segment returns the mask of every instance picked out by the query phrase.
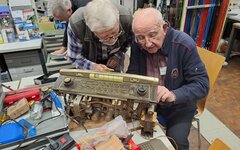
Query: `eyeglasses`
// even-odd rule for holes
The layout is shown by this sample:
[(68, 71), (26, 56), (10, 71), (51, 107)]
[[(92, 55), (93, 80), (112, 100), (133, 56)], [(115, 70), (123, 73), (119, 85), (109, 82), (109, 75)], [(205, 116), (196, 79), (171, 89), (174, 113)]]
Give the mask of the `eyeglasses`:
[(113, 39), (116, 40), (114, 39), (118, 39), (118, 37), (124, 33), (121, 29), (120, 32), (114, 35), (112, 35), (103, 39), (99, 39), (99, 41), (105, 43), (103, 42), (107, 42)]
[(139, 44), (144, 44), (146, 42), (146, 38), (147, 39), (152, 42), (152, 41), (157, 39), (160, 32), (160, 30), (158, 29), (154, 30), (153, 30), (149, 32), (146, 36), (144, 35), (135, 35), (135, 38), (136, 42), (141, 43)]

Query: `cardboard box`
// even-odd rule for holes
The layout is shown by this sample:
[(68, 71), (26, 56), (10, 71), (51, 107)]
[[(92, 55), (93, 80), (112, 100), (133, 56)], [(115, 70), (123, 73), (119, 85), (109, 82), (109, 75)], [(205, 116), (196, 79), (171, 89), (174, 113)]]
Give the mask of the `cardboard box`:
[(15, 103), (15, 104), (10, 106), (7, 110), (7, 115), (11, 117), (13, 119), (14, 119), (27, 112), (30, 108), (28, 102), (26, 98), (22, 98), (22, 99)]
[(113, 135), (109, 140), (102, 142), (96, 145), (95, 148), (97, 150), (123, 150), (125, 149), (122, 143), (116, 135)]

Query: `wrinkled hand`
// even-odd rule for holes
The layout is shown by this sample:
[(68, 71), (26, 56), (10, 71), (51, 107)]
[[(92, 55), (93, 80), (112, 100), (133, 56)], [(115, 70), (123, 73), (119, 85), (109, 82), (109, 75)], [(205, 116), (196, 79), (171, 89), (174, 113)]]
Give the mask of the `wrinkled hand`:
[(67, 52), (67, 48), (65, 47), (61, 47), (60, 49), (53, 52), (51, 53), (54, 54), (65, 54)]
[(162, 86), (158, 86), (157, 94), (157, 98), (158, 102), (175, 102), (176, 98), (175, 94), (167, 89), (166, 87)]
[(109, 68), (105, 65), (101, 64), (95, 64), (94, 63), (93, 68), (92, 70), (97, 71), (104, 71)]
[(106, 66), (115, 70), (115, 71), (119, 71), (120, 69), (120, 60), (117, 56), (113, 56), (109, 58), (107, 63)]

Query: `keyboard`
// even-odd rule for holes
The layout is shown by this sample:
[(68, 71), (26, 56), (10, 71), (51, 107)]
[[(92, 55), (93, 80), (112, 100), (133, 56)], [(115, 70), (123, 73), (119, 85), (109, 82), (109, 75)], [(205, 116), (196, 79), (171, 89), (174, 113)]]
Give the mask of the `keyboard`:
[(140, 144), (137, 146), (140, 146), (141, 150), (168, 150), (168, 149), (163, 143), (160, 139), (152, 139), (148, 141)]
[(151, 142), (146, 142), (144, 143), (143, 143), (139, 145), (141, 149), (142, 150), (154, 150), (154, 147), (149, 143)]

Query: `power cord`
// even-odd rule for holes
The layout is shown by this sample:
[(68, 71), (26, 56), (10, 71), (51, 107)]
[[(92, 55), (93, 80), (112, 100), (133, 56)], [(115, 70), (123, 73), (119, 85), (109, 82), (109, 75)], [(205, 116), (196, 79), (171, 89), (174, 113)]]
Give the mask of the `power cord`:
[[(24, 137), (21, 141), (23, 141), (17, 146), (18, 147), (14, 149), (19, 149), (20, 148), (22, 144), (25, 140), (27, 137), (29, 133), (29, 130), (23, 125), (22, 125), (14, 119), (7, 115), (9, 121), (10, 120), (11, 120), (17, 124), (22, 127), (23, 131)], [(24, 131), (25, 131), (25, 132), (24, 133)]]
[[(55, 116), (45, 119), (39, 122), (34, 126), (35, 128), (41, 124), (42, 123), (48, 120), (50, 120), (58, 117), (62, 115), (61, 111), (59, 109), (56, 105), (55, 103), (55, 107), (59, 114)], [(56, 95), (55, 94), (55, 96), (56, 96)], [(54, 101), (53, 100), (53, 102), (54, 102)]]
[[(42, 123), (48, 120), (50, 120), (58, 117), (61, 116), (62, 113), (61, 112), (57, 106), (56, 105), (55, 103), (55, 107), (59, 114), (55, 116), (45, 119), (37, 123), (34, 127), (35, 128), (41, 124)], [(16, 149), (16, 150), (19, 149), (23, 142), (24, 144), (25, 141), (29, 131), (27, 130), (28, 131), (26, 136), (24, 136), (24, 138), (21, 143), (20, 143)], [(30, 144), (33, 144), (40, 140), (41, 139), (43, 138), (40, 138), (36, 140), (32, 143)], [(23, 127), (25, 126), (23, 126), (17, 122), (15, 121), (13, 122), (15, 122)]]
[(59, 144), (50, 138), (47, 137), (48, 140), (50, 144), (49, 145), (50, 148), (53, 149), (53, 150), (58, 148), (59, 146)]
[[(43, 139), (48, 138), (46, 137), (43, 137), (39, 138), (34, 141), (27, 146), (23, 148), (26, 149), (27, 149), (27, 150), (31, 148), (29, 147), (33, 144), (34, 144), (40, 140)], [(46, 145), (42, 146), (43, 147)]]
[(79, 124), (79, 120), (78, 122), (75, 118), (70, 116), (69, 114), (65, 113), (68, 118), (69, 118), (80, 127), (83, 127), (87, 134), (88, 132), (88, 131), (85, 125), (84, 126), (84, 122), (80, 123)]

